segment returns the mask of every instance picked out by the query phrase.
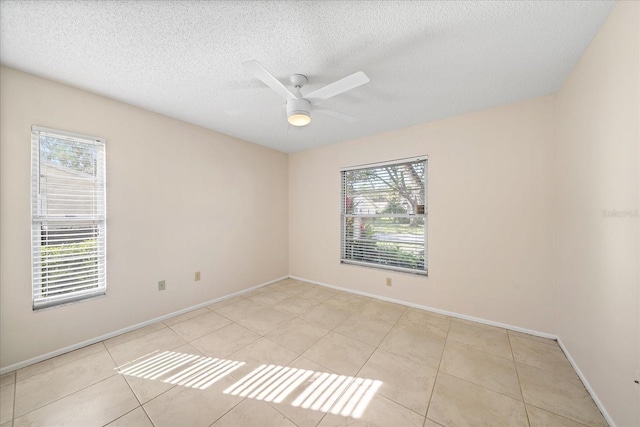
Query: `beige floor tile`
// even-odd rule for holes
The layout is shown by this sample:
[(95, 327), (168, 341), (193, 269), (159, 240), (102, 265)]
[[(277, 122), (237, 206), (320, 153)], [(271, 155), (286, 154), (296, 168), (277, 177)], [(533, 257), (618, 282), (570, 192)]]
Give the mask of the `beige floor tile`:
[(532, 340), (535, 341), (548, 344), (554, 346), (558, 346), (558, 345), (557, 341), (553, 339), (545, 338), (529, 334), (510, 330), (508, 330), (508, 335), (514, 337)]
[(377, 393), (422, 415), (425, 415), (436, 376), (436, 370), (410, 360), (404, 357), (378, 349), (358, 373), (358, 377), (366, 378), (383, 381)]
[(318, 303), (321, 303), (336, 295), (339, 292), (322, 286), (314, 285), (313, 287), (298, 295), (303, 298), (312, 300)]
[(383, 321), (370, 319), (358, 313), (355, 313), (349, 317), (334, 329), (334, 331), (367, 344), (374, 346), (378, 346), (382, 341), (391, 329), (392, 325)]
[(449, 332), (448, 339), (456, 341), (470, 346), (482, 351), (501, 357), (513, 360), (511, 348), (506, 330), (499, 328), (495, 328), (470, 322), (453, 319), (451, 325)]
[(16, 379), (16, 372), (14, 371), (1, 375), (0, 378), (0, 387), (11, 384), (15, 383)]
[(199, 427), (209, 426), (238, 404), (243, 398), (230, 395), (222, 392), (235, 381), (229, 377), (225, 377), (211, 387), (203, 390), (185, 387), (175, 387), (144, 405), (145, 410), (155, 427), (174, 427), (178, 426)]
[(514, 362), (510, 360), (477, 350), (472, 347), (453, 341), (448, 341), (445, 348), (440, 367), (440, 371), (508, 396), (521, 401), (522, 397)]
[(297, 427), (293, 423), (267, 403), (258, 400), (250, 399), (246, 399), (213, 424), (213, 427), (262, 427), (266, 426), (279, 427)]
[(210, 312), (210, 310), (205, 307), (198, 309), (187, 312), (180, 315), (175, 316), (168, 319), (164, 320), (165, 325), (169, 326), (169, 327), (176, 324)]
[(12, 421), (8, 421), (7, 423), (0, 424), (0, 427), (12, 427), (13, 422)]
[(14, 399), (15, 384), (9, 384), (4, 386), (0, 387), (0, 424), (5, 424), (3, 423), (9, 422), (13, 419)]
[(29, 377), (16, 383), (15, 402), (15, 417), (21, 416), (29, 412), (105, 379), (111, 376), (117, 375), (115, 368), (116, 366), (106, 350), (100, 352)]
[(334, 296), (324, 302), (324, 304), (330, 305), (348, 312), (353, 313), (360, 309), (371, 300), (370, 298), (358, 295), (350, 294), (351, 293), (340, 292)]
[(81, 426), (85, 427), (96, 426), (102, 426), (114, 420), (136, 408), (139, 404), (137, 400), (121, 376), (117, 375), (99, 382), (18, 418), (14, 422), (14, 427), (31, 426)]
[(374, 351), (375, 347), (360, 342), (336, 333), (332, 332), (321, 339), (304, 353), (303, 356), (342, 375), (355, 375), (364, 364)]
[(313, 285), (304, 284), (293, 282), (283, 282), (278, 288), (279, 292), (282, 292), (290, 297), (293, 296), (297, 296), (312, 288)]
[(169, 327), (185, 340), (189, 342), (201, 337), (207, 334), (230, 324), (230, 320), (214, 312), (204, 309), (205, 313), (181, 322), (172, 325)]
[(207, 356), (213, 357), (224, 358), (228, 356), (260, 338), (260, 335), (250, 330), (235, 323), (231, 324), (191, 342), (191, 344)]
[(427, 418), (428, 419), (425, 419), (424, 427), (441, 427), (441, 424), (436, 423), (436, 422), (431, 420)]
[(449, 330), (451, 319), (450, 317), (436, 313), (425, 311), (409, 307), (398, 320), (397, 325), (402, 326), (413, 326), (422, 328), (439, 335), (446, 336)]
[(578, 378), (559, 376), (553, 372), (523, 364), (516, 363), (525, 402), (543, 409), (590, 426), (607, 426), (606, 422), (582, 383)]
[(261, 304), (268, 305), (273, 305), (285, 299), (290, 298), (291, 294), (279, 290), (279, 288), (274, 288), (258, 294), (248, 297), (248, 299)]
[(584, 424), (582, 424), (564, 417), (554, 414), (533, 406), (527, 404), (526, 407), (529, 419), (530, 427), (584, 427)]
[[(146, 358), (138, 359), (130, 364), (125, 365), (120, 367), (119, 372), (123, 373), (124, 377), (138, 399), (143, 404), (175, 386), (175, 382), (165, 381), (171, 378), (179, 372), (183, 372), (198, 363), (203, 355), (197, 349), (190, 345), (184, 345), (171, 351), (169, 357), (159, 360), (163, 352), (158, 352)], [(159, 361), (152, 364), (152, 360)]]
[(134, 410), (126, 414), (114, 421), (107, 425), (107, 427), (153, 427), (152, 423), (141, 406)]
[(313, 382), (314, 376), (319, 376), (323, 374), (335, 374), (332, 371), (312, 361), (301, 356), (287, 366), (303, 371), (313, 371), (305, 380), (304, 373), (299, 374), (304, 381), (298, 384), (295, 380), (291, 385), (292, 389), (284, 392), (268, 402), (273, 408), (277, 410), (299, 426), (316, 426), (324, 415), (324, 412), (292, 405), (301, 396)]
[(300, 316), (303, 319), (316, 326), (331, 330), (337, 326), (348, 317), (351, 316), (349, 312), (339, 308), (324, 304), (319, 304)]
[(510, 339), (514, 357), (517, 362), (533, 366), (553, 372), (557, 375), (568, 376), (572, 378), (578, 378), (573, 368), (561, 349), (558, 345), (551, 345), (532, 340), (511, 336)]
[(370, 427), (386, 427), (390, 426), (417, 427), (422, 427), (424, 422), (424, 417), (379, 395), (374, 395), (369, 404), (361, 410), (362, 414), (360, 416), (360, 405), (356, 403), (355, 407), (356, 411), (346, 411), (345, 413), (352, 413), (351, 417), (338, 414), (328, 413), (320, 422), (319, 427), (343, 426)]
[(525, 427), (528, 423), (524, 403), (441, 372), (438, 375), (427, 415), (431, 419), (444, 426), (487, 426), (496, 427), (501, 426), (510, 427), (521, 426)]
[(237, 323), (261, 335), (265, 335), (283, 325), (294, 318), (292, 315), (283, 312), (270, 307), (266, 307), (257, 311), (251, 316), (238, 320)]
[(176, 386), (172, 384), (168, 384), (158, 380), (153, 380), (131, 376), (125, 376), (124, 377), (127, 382), (141, 404), (143, 404)]
[(426, 328), (418, 326), (413, 326), (395, 325), (380, 345), (379, 348), (405, 357), (418, 363), (424, 364), (434, 369), (438, 368), (444, 348), (446, 338), (441, 333), (432, 331)]
[(319, 364), (303, 356), (300, 356), (294, 360), (295, 361), (290, 362), (288, 366), (300, 369), (304, 369), (309, 370), (321, 372), (327, 372), (333, 374), (335, 372), (326, 367)]
[(241, 379), (246, 375), (263, 365), (267, 365), (286, 366), (298, 357), (298, 354), (266, 338), (261, 338), (229, 356), (229, 359), (245, 363), (244, 365), (232, 373), (232, 376), (237, 379)]
[(109, 349), (122, 344), (129, 341), (136, 339), (159, 330), (166, 328), (166, 326), (162, 321), (154, 323), (114, 337), (103, 341), (106, 348)]
[(186, 341), (179, 336), (171, 328), (165, 327), (161, 329), (125, 342), (114, 347), (109, 348), (108, 351), (119, 366), (133, 361), (138, 358), (160, 351), (171, 350), (186, 344)]
[(272, 306), (273, 308), (287, 313), (296, 316), (300, 315), (308, 311), (313, 307), (319, 303), (295, 296), (292, 296)]
[(18, 370), (16, 373), (16, 380), (19, 381), (35, 375), (83, 358), (100, 352), (104, 351), (105, 347), (102, 342), (100, 342), (95, 344), (84, 347), (43, 361)]
[(313, 325), (301, 318), (296, 318), (266, 335), (267, 338), (282, 345), (287, 348), (299, 354), (302, 354), (320, 339), (329, 333), (328, 329), (318, 327)]
[(394, 325), (407, 309), (407, 307), (402, 305), (379, 300), (371, 300), (361, 307), (358, 312), (365, 317), (370, 319), (382, 321)]
[(232, 304), (226, 305), (222, 307), (214, 310), (219, 314), (232, 320), (235, 321), (251, 316), (256, 312), (266, 307), (265, 305), (256, 302), (248, 299), (244, 299), (239, 301)]

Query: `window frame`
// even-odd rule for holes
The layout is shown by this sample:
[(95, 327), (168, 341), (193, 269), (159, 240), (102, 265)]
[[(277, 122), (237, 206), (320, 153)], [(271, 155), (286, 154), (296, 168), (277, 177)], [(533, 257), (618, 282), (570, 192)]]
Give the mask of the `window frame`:
[[(414, 274), (426, 277), (428, 276), (428, 203), (427, 197), (428, 193), (427, 186), (428, 180), (428, 155), (394, 160), (347, 167), (340, 169), (341, 179), (341, 229), (340, 252), (340, 264), (356, 265), (385, 270), (389, 270)], [(392, 213), (372, 214), (365, 214), (347, 213), (347, 173), (351, 171), (363, 171), (385, 167), (419, 163), (424, 161), (424, 175), (423, 179), (424, 193), (423, 197), (424, 203), (424, 214), (415, 213), (397, 214)], [(348, 245), (347, 218), (405, 218), (424, 218), (424, 224), (423, 245), (424, 263), (423, 268), (409, 268), (398, 266), (382, 264), (371, 260), (365, 261), (352, 259), (347, 256)], [(392, 259), (384, 259), (389, 262)]]
[[(106, 160), (106, 139), (102, 138), (33, 125), (31, 129), (31, 266), (32, 278), (31, 283), (32, 307), (33, 311), (105, 295), (107, 286), (107, 263)], [(95, 147), (94, 172), (90, 180), (91, 196), (87, 197), (77, 190), (68, 193), (64, 193), (62, 197), (85, 197), (84, 205), (77, 205), (67, 199), (61, 198), (57, 203), (65, 208), (57, 208), (58, 215), (49, 212), (48, 200), (41, 196), (43, 183), (49, 176), (42, 175), (43, 161), (41, 154), (42, 147), (41, 136), (54, 138), (63, 141)], [(51, 282), (61, 291), (52, 296), (44, 295), (43, 290), (51, 286), (43, 277), (44, 262), (62, 262), (63, 268), (55, 273), (57, 282)], [(48, 246), (50, 250), (55, 246), (60, 247), (59, 251), (69, 250), (70, 253), (84, 258), (58, 260), (64, 255), (51, 255), (48, 260), (43, 257), (43, 248)], [(68, 169), (69, 174), (79, 174), (71, 168), (49, 162), (48, 168)], [(66, 290), (64, 283), (66, 276), (75, 276), (74, 281), (69, 284), (70, 288), (81, 288)], [(96, 239), (95, 246), (83, 247), (83, 243)], [(77, 244), (79, 247), (64, 248), (63, 244)], [(91, 213), (81, 212), (90, 206)], [(76, 178), (57, 178), (64, 181)], [(77, 276), (82, 274), (87, 275), (78, 280)], [(73, 209), (81, 210), (74, 214)], [(52, 245), (52, 241), (61, 243)], [(77, 236), (82, 236), (80, 241)], [(85, 288), (81, 289), (86, 282)]]

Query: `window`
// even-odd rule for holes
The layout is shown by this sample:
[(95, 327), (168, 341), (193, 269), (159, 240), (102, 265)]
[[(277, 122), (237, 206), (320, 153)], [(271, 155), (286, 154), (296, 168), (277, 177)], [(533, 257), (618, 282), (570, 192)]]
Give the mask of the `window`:
[(427, 164), (426, 156), (378, 164), (359, 166), (342, 170), (342, 231), (341, 262), (402, 271), (427, 275), (427, 244), (426, 174)]
[(32, 134), (32, 284), (34, 309), (42, 308), (105, 294), (106, 284), (105, 139), (79, 135), (33, 126)]

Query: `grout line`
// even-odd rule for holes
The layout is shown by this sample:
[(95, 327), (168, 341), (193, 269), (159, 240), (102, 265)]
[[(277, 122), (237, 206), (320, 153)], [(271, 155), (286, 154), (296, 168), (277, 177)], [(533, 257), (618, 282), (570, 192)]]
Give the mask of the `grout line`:
[(109, 356), (116, 367), (115, 369), (114, 367), (114, 372), (118, 375), (122, 376), (123, 379), (127, 385), (138, 402), (140, 407), (143, 405), (135, 392), (129, 383), (124, 375), (117, 371), (117, 369), (119, 366), (117, 362), (115, 360), (113, 356), (109, 351), (107, 348), (107, 354), (108, 352)]
[(238, 403), (232, 406), (232, 407), (219, 417), (214, 420), (209, 426), (210, 427), (214, 427), (215, 424), (221, 419), (225, 416), (232, 411), (247, 399), (247, 397), (243, 397)]
[[(108, 350), (101, 340), (100, 341), (95, 343), (87, 345), (60, 355), (46, 359), (40, 362), (35, 363), (15, 370), (15, 382), (22, 381), (26, 380), (35, 376), (72, 363), (79, 361), (88, 357), (93, 356), (103, 351)], [(34, 366), (38, 364), (43, 363), (50, 360), (60, 356), (67, 355), (98, 344), (102, 344), (102, 349), (79, 357), (78, 358), (66, 361), (56, 366), (54, 366), (40, 372), (36, 372), (32, 374), (22, 378), (18, 379), (18, 371), (22, 370), (28, 367)]]
[[(20, 418), (41, 409), (73, 395), (88, 388), (110, 379), (114, 377), (119, 374), (114, 372), (114, 374), (93, 383), (89, 384), (63, 396), (61, 396), (54, 400), (46, 403), (27, 412), (16, 418)], [(16, 400), (14, 395), (14, 410), (13, 419), (16, 420), (15, 407), (15, 402)]]
[(16, 414), (15, 405), (16, 407), (17, 387), (17, 370), (14, 374), (14, 381), (13, 406), (12, 405), (13, 410), (12, 414), (11, 425), (13, 427), (15, 422)]
[(517, 365), (515, 355), (513, 351), (513, 347), (511, 341), (511, 336), (507, 333), (507, 337), (509, 344), (509, 348), (510, 348), (513, 360), (513, 364), (521, 395), (526, 417), (527, 417), (527, 423), (531, 426), (531, 422), (529, 418), (529, 414), (527, 409), (526, 407), (526, 403), (524, 398), (524, 394), (522, 388), (522, 384), (517, 367)]
[(143, 411), (145, 414), (147, 418), (151, 423), (154, 427), (156, 426), (156, 425), (144, 406), (145, 405), (141, 405), (140, 407)]
[[(526, 403), (525, 406), (528, 405), (540, 410), (556, 416), (569, 421), (573, 423), (577, 424), (581, 426), (588, 427), (587, 425), (581, 422), (563, 415), (555, 413), (548, 409), (543, 408), (530, 403)], [(611, 427), (615, 427), (612, 423)]]
[(427, 418), (432, 400), (434, 396), (434, 393), (439, 374), (440, 374), (440, 370), (446, 347), (447, 342), (449, 339), (449, 334), (451, 329), (452, 319), (453, 318), (449, 318), (449, 324), (445, 341), (440, 359), (440, 361), (436, 370), (436, 374), (431, 391), (425, 414), (425, 420)]
[(114, 419), (109, 421), (105, 424), (102, 426), (105, 427), (114, 422), (120, 419), (134, 411), (139, 408), (141, 408), (141, 406), (139, 406), (121, 415)]

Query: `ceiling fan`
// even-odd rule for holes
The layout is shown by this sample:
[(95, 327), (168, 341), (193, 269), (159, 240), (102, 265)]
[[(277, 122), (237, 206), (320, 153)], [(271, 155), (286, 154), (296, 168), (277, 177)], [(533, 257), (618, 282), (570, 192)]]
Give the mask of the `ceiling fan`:
[[(318, 103), (365, 84), (370, 81), (366, 74), (361, 71), (357, 72), (306, 95), (302, 95), (301, 89), (308, 81), (306, 76), (299, 74), (292, 74), (289, 79), (294, 88), (293, 92), (290, 90), (258, 62), (254, 60), (243, 62), (243, 66), (255, 76), (272, 89), (287, 100), (286, 106), (287, 118), (290, 125), (297, 126), (307, 126), (311, 121), (311, 109)], [(328, 115), (341, 118), (354, 119), (351, 117), (333, 110), (320, 109), (314, 108), (314, 110), (320, 111)]]

